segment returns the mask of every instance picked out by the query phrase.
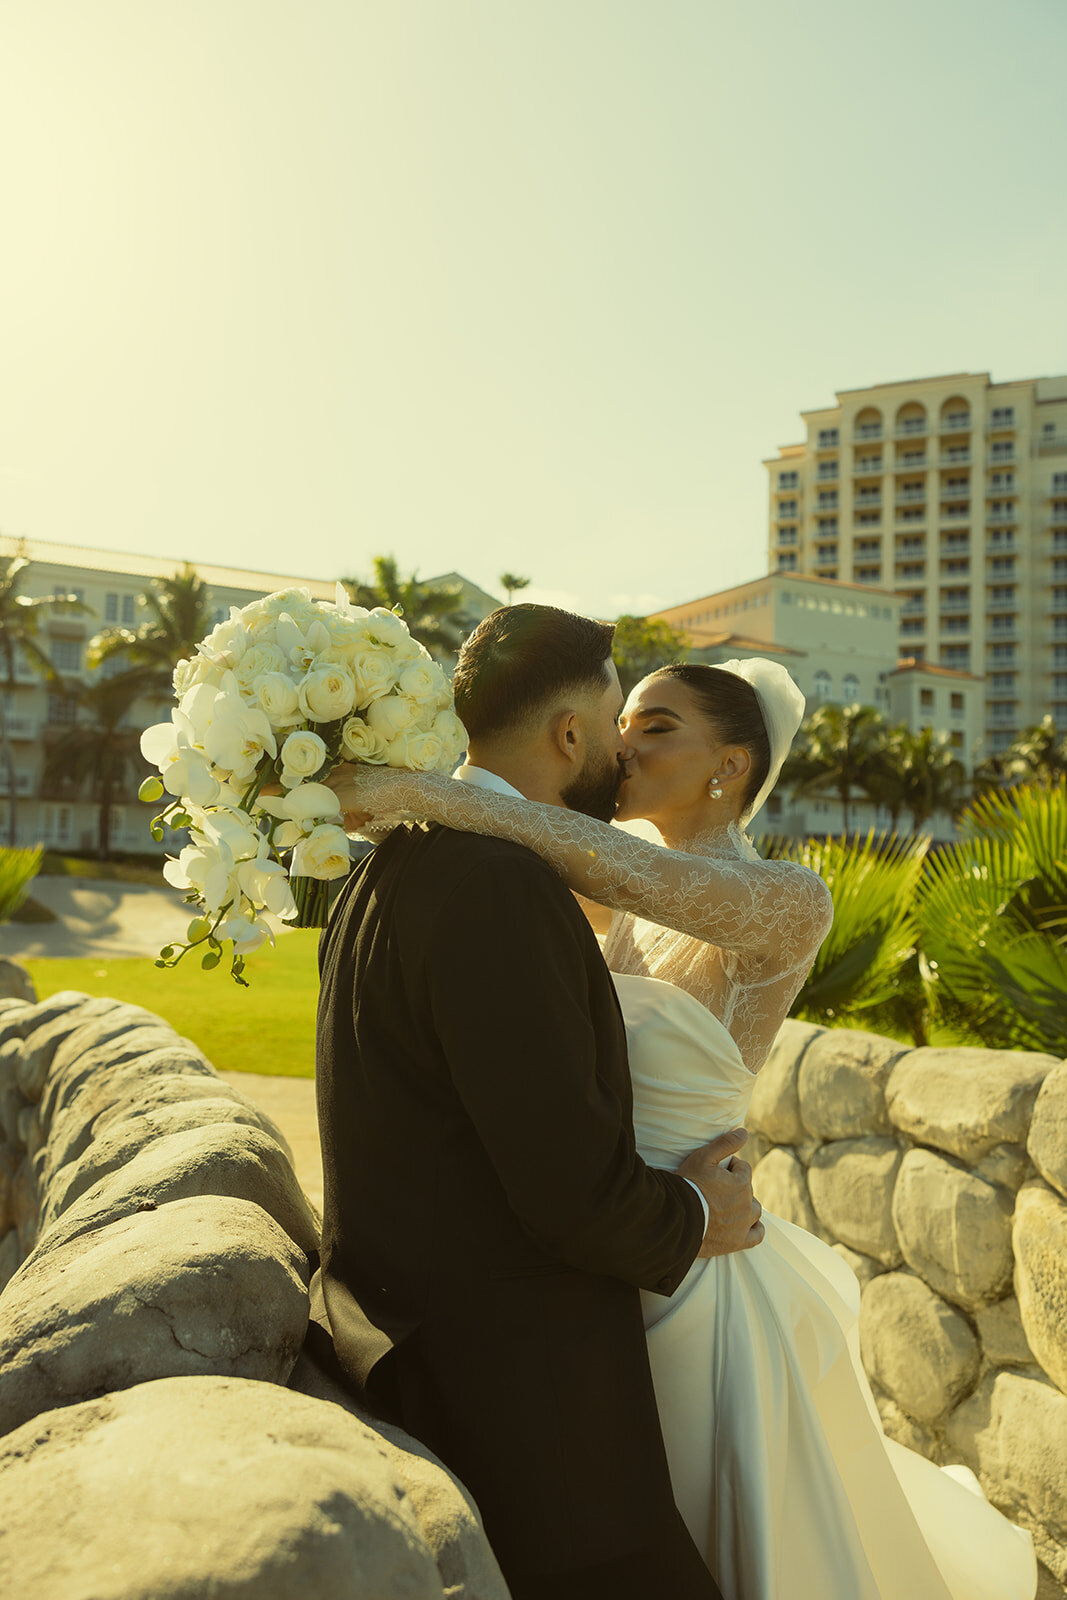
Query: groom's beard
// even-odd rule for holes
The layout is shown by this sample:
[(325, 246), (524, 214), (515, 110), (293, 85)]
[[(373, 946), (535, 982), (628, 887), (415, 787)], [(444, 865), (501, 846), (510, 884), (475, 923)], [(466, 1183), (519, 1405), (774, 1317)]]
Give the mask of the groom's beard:
[(619, 790), (624, 777), (624, 772), (616, 756), (610, 755), (599, 761), (588, 760), (580, 773), (568, 787), (561, 792), (561, 798), (568, 809), (580, 812), (600, 821), (609, 822), (613, 820), (616, 812)]

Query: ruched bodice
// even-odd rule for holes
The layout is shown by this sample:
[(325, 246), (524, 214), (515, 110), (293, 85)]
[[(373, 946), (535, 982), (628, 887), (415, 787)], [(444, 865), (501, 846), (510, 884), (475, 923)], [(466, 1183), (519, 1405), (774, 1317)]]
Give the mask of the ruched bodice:
[(737, 1047), (725, 1026), (692, 995), (668, 982), (641, 976), (612, 974), (625, 1020), (634, 1100), (634, 1124), (639, 1152), (647, 1164), (675, 1170), (688, 1154), (717, 1135), (744, 1123), (755, 1080), (743, 1063)]

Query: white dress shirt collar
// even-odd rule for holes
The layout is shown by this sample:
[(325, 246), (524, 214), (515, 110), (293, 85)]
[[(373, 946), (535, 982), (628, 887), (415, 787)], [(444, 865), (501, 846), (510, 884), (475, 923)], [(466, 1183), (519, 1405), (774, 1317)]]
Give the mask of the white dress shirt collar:
[(525, 798), (519, 790), (495, 773), (489, 770), (466, 762), (458, 768), (453, 775), (454, 779), (483, 789), (518, 798)]

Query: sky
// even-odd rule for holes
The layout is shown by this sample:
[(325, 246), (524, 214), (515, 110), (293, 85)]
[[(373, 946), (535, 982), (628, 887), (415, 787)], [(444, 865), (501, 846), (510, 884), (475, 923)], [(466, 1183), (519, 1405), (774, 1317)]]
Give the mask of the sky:
[(891, 7), (827, 0), (182, 0), (0, 0), (0, 531), (10, 535), (317, 577), (363, 575), (379, 552), (426, 577), (457, 570), (494, 594), (506, 569), (532, 578), (526, 597), (605, 616), (682, 602), (766, 571), (766, 456), (802, 436), (800, 410), (833, 403), (834, 390), (938, 373), (989, 370), (998, 381), (1067, 371), (1067, 5), (1058, 0), (899, 0)]

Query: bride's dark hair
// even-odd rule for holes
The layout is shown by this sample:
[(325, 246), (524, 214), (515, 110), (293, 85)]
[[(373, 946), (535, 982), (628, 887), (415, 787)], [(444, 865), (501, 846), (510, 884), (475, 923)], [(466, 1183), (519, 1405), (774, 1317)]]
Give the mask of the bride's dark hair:
[(743, 796), (742, 813), (753, 803), (769, 774), (771, 757), (769, 737), (757, 694), (751, 684), (733, 673), (702, 663), (682, 662), (670, 664), (658, 670), (653, 676), (667, 676), (682, 683), (690, 689), (700, 708), (724, 743), (743, 747), (749, 752), (751, 763), (749, 779)]

